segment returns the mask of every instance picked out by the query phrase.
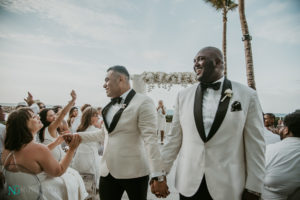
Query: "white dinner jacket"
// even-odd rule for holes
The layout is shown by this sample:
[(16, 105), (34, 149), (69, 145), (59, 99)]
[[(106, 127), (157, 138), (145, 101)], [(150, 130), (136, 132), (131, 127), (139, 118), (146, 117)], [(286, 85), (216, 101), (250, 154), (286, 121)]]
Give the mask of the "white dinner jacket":
[[(165, 162), (165, 169), (168, 173), (178, 154), (178, 160), (175, 181), (175, 186), (178, 191), (185, 196), (193, 196), (197, 191), (204, 175), (205, 175), (207, 186), (210, 194), (214, 200), (222, 200), (226, 199), (235, 200), (240, 200), (244, 188), (258, 192), (262, 191), (264, 175), (264, 157), (265, 147), (263, 133), (263, 127), (262, 110), (256, 92), (249, 88), (238, 83), (228, 81), (232, 88), (233, 94), (232, 98), (226, 97), (225, 104), (228, 100), (228, 106), (224, 113), (224, 118), (219, 127), (215, 126), (216, 133), (212, 135), (208, 134), (209, 140), (204, 142), (202, 138), (204, 133), (199, 133), (195, 120), (197, 112), (194, 113), (194, 107), (200, 104), (202, 100), (195, 98), (197, 87), (201, 87), (199, 84), (192, 86), (179, 92), (177, 97), (172, 126), (171, 130), (167, 136), (167, 142), (163, 148), (162, 155)], [(233, 113), (231, 110), (235, 101), (241, 104), (241, 110), (237, 109)], [(224, 88), (221, 96), (221, 100), (224, 95)], [(226, 86), (225, 81), (223, 87), (227, 87)], [(216, 116), (223, 114), (218, 114), (218, 110)]]
[(114, 177), (120, 179), (125, 179), (141, 177), (157, 172), (162, 172), (163, 166), (157, 140), (156, 128), (157, 126), (157, 115), (154, 103), (150, 98), (142, 94), (136, 93), (122, 114), (116, 126), (112, 132), (109, 133), (105, 127), (101, 131), (86, 133), (79, 133), (82, 139), (82, 142), (103, 141), (104, 139), (104, 150), (100, 168), (101, 172), (101, 176), (107, 176), (109, 172)]

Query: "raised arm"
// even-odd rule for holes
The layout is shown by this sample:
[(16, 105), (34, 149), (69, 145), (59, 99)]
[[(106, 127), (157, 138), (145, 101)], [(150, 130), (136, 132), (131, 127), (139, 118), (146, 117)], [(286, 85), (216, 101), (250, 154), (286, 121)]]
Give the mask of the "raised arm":
[(69, 144), (70, 149), (68, 151), (63, 159), (59, 162), (54, 158), (49, 149), (45, 146), (41, 144), (40, 146), (39, 153), (39, 157), (38, 162), (43, 170), (45, 172), (51, 176), (58, 177), (56, 176), (61, 176), (66, 170), (71, 162), (72, 159), (74, 155), (74, 153), (81, 141), (80, 137), (78, 135), (74, 135), (71, 142)]
[(68, 112), (69, 112), (73, 105), (75, 105), (75, 103), (77, 96), (74, 90), (71, 91), (71, 96), (72, 98), (70, 102), (69, 100), (69, 102), (63, 109), (60, 113), (58, 117), (55, 120), (55, 121), (50, 124), (48, 129), (50, 134), (51, 134), (52, 137), (56, 137), (56, 131), (59, 126)]

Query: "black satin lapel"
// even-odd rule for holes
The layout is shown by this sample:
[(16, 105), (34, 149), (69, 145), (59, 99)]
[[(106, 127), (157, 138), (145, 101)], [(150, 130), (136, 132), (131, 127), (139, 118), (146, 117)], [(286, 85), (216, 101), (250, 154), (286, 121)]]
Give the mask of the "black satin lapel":
[(126, 106), (121, 108), (120, 108), (116, 114), (114, 116), (111, 123), (109, 128), (108, 131), (110, 134), (113, 131), (117, 124), (122, 114), (122, 113), (126, 108), (136, 93), (133, 89), (128, 93), (128, 94), (123, 104)]
[(227, 79), (225, 77), (224, 81), (221, 96), (215, 118), (209, 133), (207, 139), (207, 141), (211, 139), (217, 131), (222, 123), (224, 119), (228, 109), (229, 103), (231, 98), (227, 97), (225, 99), (222, 103), (221, 100), (222, 99), (223, 99), (225, 95), (224, 92), (227, 89), (232, 89), (232, 87), (231, 82)]
[(106, 116), (107, 112), (110, 107), (112, 103), (111, 102), (105, 106), (102, 110), (102, 115), (104, 123), (105, 126), (108, 131), (109, 126), (108, 128), (108, 126), (107, 119), (106, 121)]
[(194, 116), (195, 122), (198, 132), (200, 136), (204, 143), (205, 142), (206, 142), (205, 130), (204, 127), (202, 111), (202, 94), (201, 85), (199, 84), (196, 90), (194, 104)]

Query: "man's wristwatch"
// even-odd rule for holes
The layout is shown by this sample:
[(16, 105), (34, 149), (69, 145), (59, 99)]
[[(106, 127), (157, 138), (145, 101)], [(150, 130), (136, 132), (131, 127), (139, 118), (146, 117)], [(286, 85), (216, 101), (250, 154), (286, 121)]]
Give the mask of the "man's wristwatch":
[(150, 182), (150, 186), (152, 184), (154, 180), (158, 181), (159, 182), (163, 182), (165, 180), (165, 176), (161, 175), (163, 176), (159, 176), (151, 178)]

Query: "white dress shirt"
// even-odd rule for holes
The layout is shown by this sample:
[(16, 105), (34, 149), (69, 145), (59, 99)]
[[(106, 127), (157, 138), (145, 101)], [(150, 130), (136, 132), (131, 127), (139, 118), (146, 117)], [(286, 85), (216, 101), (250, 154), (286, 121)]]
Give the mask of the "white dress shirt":
[(271, 144), (266, 147), (266, 167), (264, 183), (264, 188), (262, 194), (262, 198), (266, 200), (271, 199), (282, 200), (286, 198), (295, 191), (295, 189), (300, 187), (300, 138), (296, 137), (288, 137), (281, 141), (274, 144)]
[(265, 144), (267, 145), (272, 144), (278, 142), (282, 141), (280, 140), (280, 136), (276, 134), (275, 134), (267, 129), (268, 128), (264, 128), (264, 134)]
[(202, 106), (203, 120), (206, 138), (208, 136), (209, 132), (214, 121), (215, 117), (218, 107), (219, 103), (221, 99), (221, 93), (223, 85), (224, 79), (224, 77), (222, 77), (222, 78), (212, 83), (221, 82), (220, 88), (217, 90), (215, 90), (211, 88), (207, 88), (207, 89), (203, 91), (203, 97)]
[(105, 117), (108, 125), (109, 127), (111, 123), (114, 116), (118, 111), (121, 107), (122, 109), (122, 104), (123, 104), (127, 96), (132, 89), (130, 89), (128, 90), (120, 96), (122, 98), (122, 102), (121, 100), (120, 104), (117, 103), (111, 106), (110, 107), (108, 110), (108, 111)]

